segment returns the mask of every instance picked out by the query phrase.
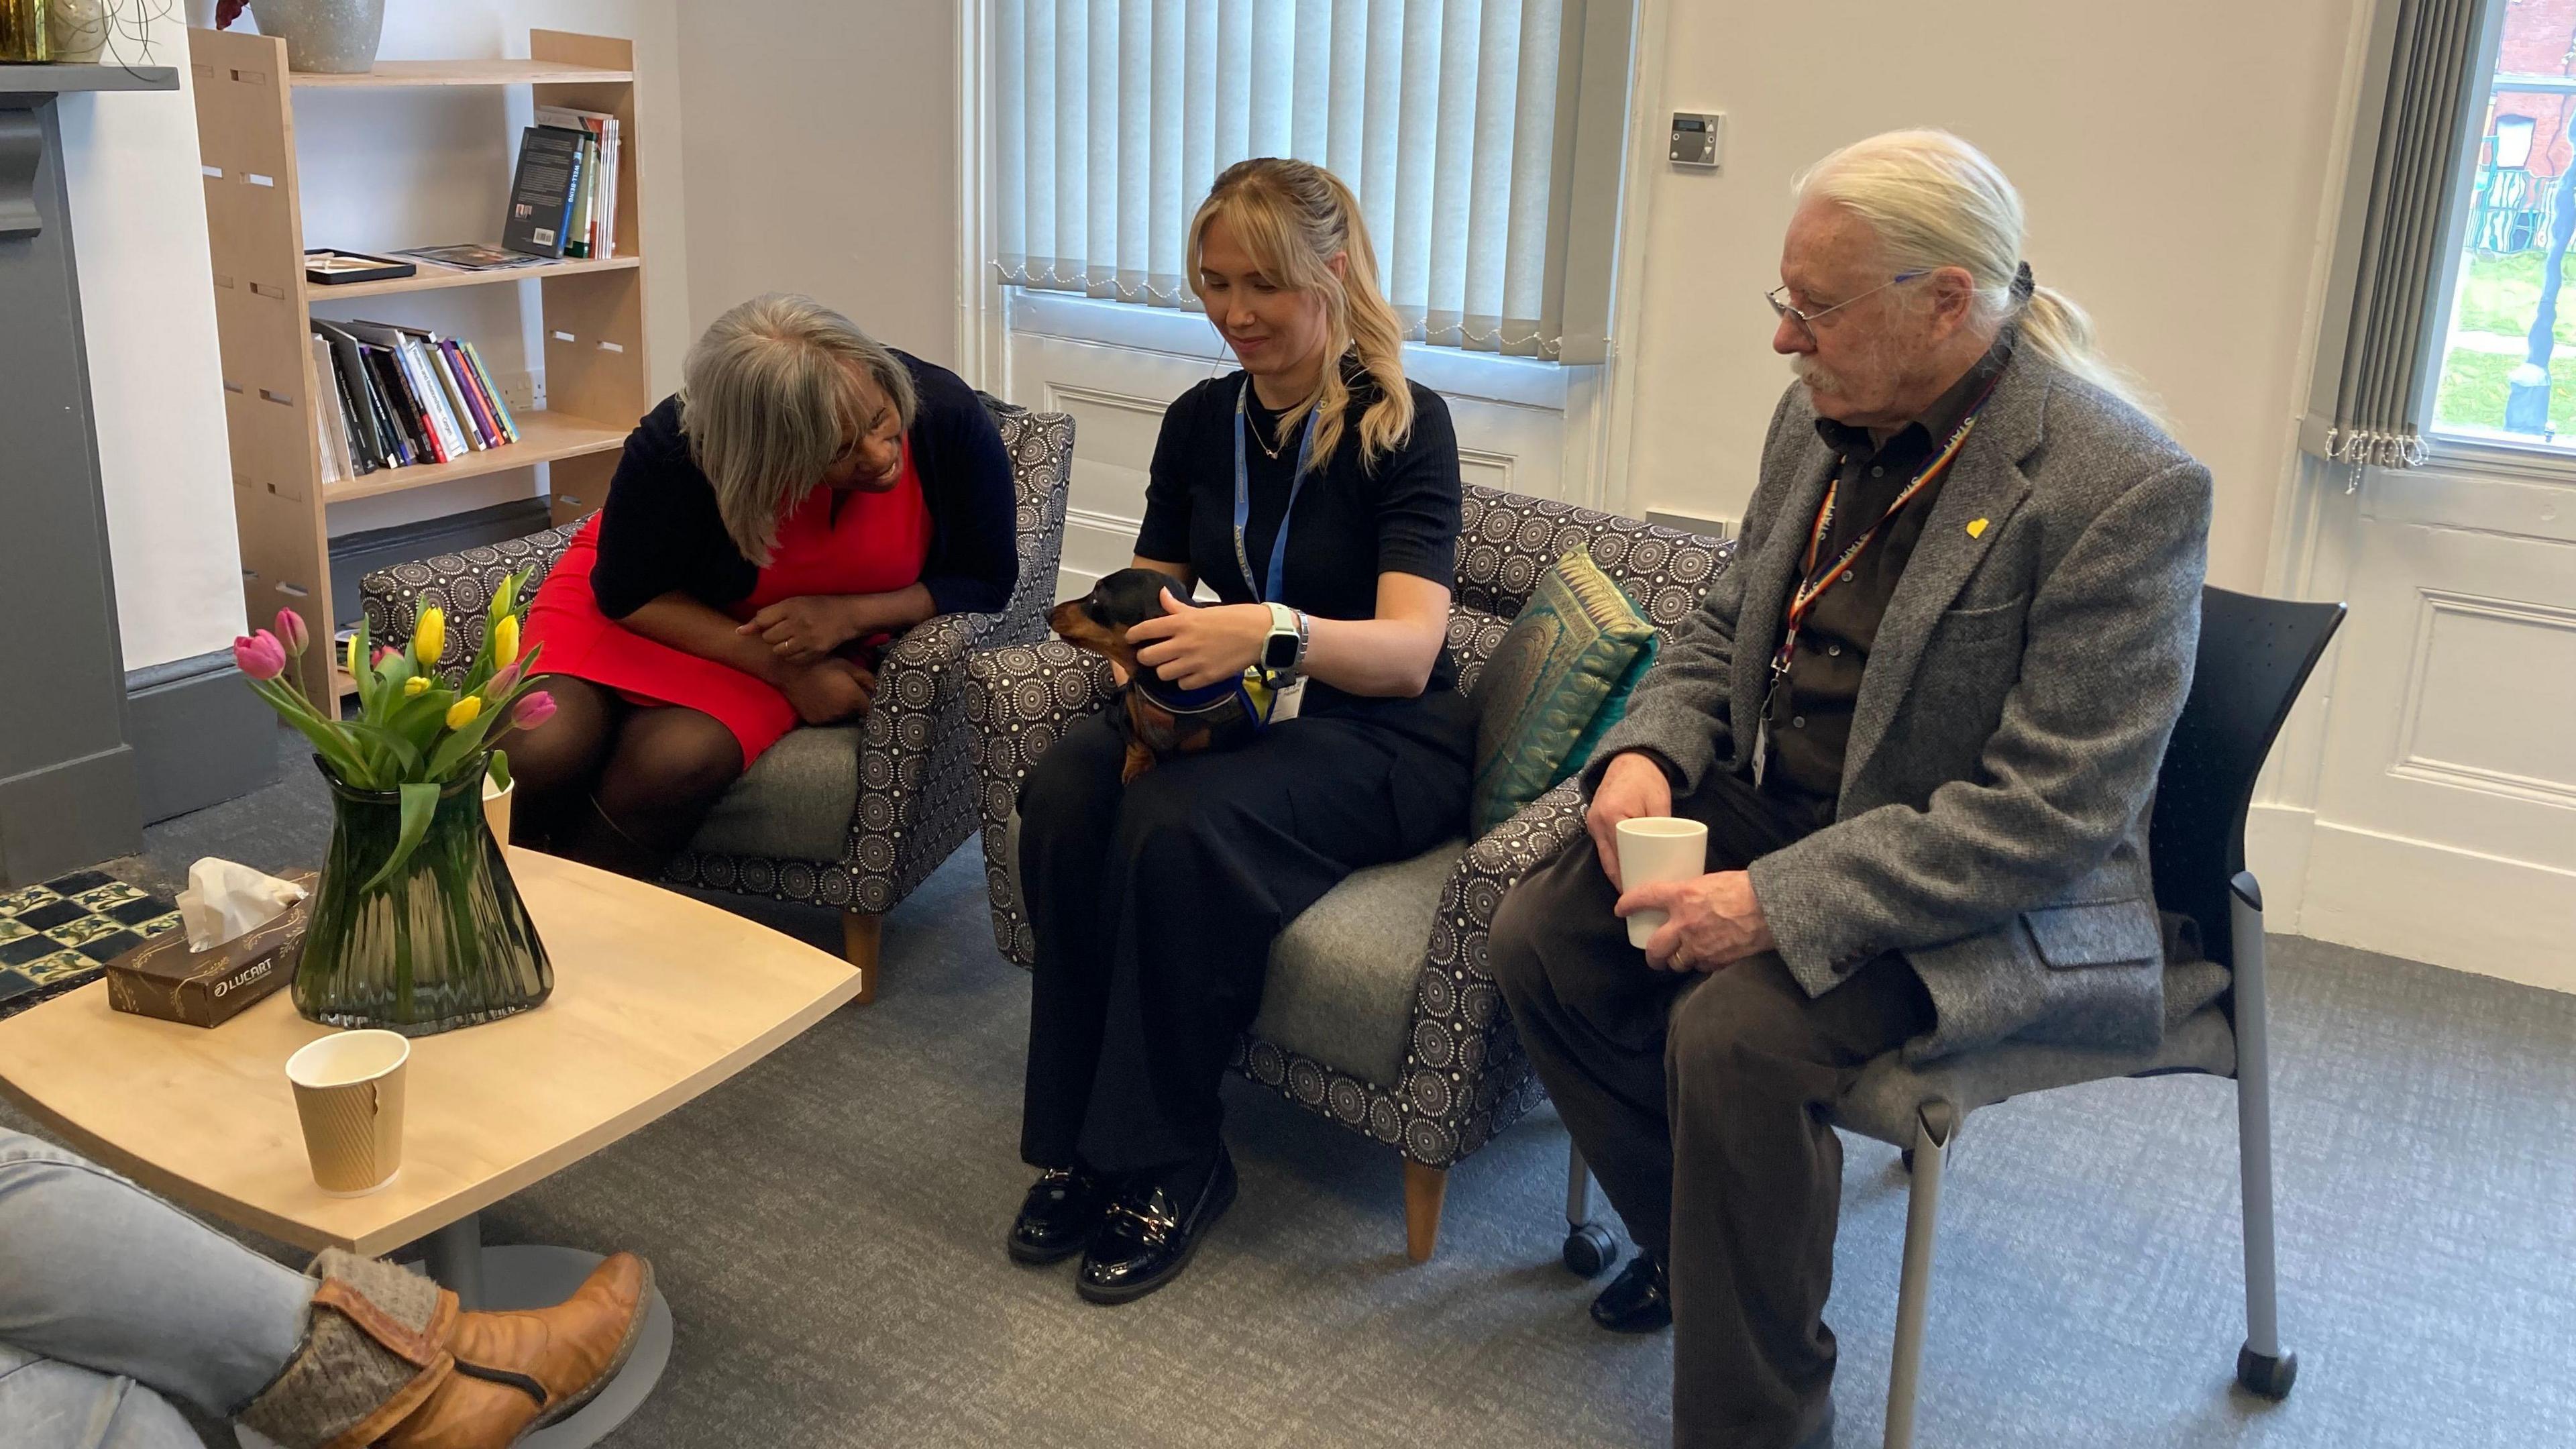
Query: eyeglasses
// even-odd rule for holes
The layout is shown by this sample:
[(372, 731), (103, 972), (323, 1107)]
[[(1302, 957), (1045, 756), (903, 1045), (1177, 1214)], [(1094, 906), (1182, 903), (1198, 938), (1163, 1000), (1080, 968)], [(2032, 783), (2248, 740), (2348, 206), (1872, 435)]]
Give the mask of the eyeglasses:
[(1795, 320), (1811, 342), (1817, 338), (1816, 324), (1820, 319), (1888, 288), (1929, 275), (1925, 270), (1896, 275), (1887, 282), (1831, 306), (1810, 313), (1790, 304), (1786, 298), (1787, 286), (1776, 287), (1765, 295), (1776, 316)]

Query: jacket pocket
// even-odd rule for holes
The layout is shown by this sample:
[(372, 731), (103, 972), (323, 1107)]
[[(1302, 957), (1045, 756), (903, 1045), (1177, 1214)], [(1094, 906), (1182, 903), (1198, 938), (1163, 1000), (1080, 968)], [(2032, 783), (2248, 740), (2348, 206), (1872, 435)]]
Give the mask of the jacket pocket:
[(2021, 632), (2032, 595), (2025, 593), (2001, 604), (1969, 608), (1953, 608), (1945, 611), (1936, 625), (1935, 638), (1939, 643), (1952, 646), (1973, 645), (1990, 641), (2017, 638)]
[(2023, 918), (2044, 963), (2053, 970), (2162, 960), (2162, 932), (2156, 912), (2143, 899), (2132, 899), (2064, 905), (2025, 912)]

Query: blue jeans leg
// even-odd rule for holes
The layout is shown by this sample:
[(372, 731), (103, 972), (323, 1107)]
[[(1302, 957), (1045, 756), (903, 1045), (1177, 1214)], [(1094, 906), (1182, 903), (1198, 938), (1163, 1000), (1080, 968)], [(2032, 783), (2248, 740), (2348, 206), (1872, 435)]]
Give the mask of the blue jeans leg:
[(164, 1398), (132, 1380), (34, 1356), (0, 1344), (0, 1424), (12, 1449), (202, 1449), (202, 1441)]
[(65, 1150), (26, 1135), (0, 1130), (0, 1349), (131, 1380), (225, 1418), (238, 1412), (282, 1371), (304, 1337), (315, 1281), (253, 1253), (127, 1181)]

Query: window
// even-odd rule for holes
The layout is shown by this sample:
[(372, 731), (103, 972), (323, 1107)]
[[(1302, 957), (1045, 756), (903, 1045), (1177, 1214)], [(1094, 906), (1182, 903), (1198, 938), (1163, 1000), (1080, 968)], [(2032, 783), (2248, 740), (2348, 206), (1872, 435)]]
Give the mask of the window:
[[(1607, 0), (994, 0), (996, 133), (995, 266), (1004, 283), (1166, 309), (1198, 306), (1182, 274), (1183, 227), (1220, 170), (1245, 156), (1288, 155), (1329, 167), (1359, 194), (1388, 294), (1416, 342), (1552, 360), (1598, 362), (1607, 330), (1609, 269), (1627, 74), (1628, 9)], [(1578, 198), (1576, 178), (1587, 163), (1607, 184)], [(1582, 77), (1599, 74), (1587, 115)]]
[(2571, 231), (2576, 228), (2576, 67), (2576, 6), (2554, 0), (2505, 3), (2493, 50), (2486, 99), (2469, 164), (2467, 211), (2441, 351), (2432, 419), (2435, 432), (2459, 439), (2576, 451), (2576, 369), (2568, 355), (2576, 346), (2576, 299), (2561, 296)]

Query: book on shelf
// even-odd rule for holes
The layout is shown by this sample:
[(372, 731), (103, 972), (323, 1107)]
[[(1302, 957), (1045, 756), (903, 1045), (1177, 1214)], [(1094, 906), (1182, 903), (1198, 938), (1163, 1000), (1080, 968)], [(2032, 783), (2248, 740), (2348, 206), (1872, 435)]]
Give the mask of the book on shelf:
[(441, 267), (467, 271), (504, 270), (540, 265), (547, 259), (485, 244), (473, 243), (403, 249), (393, 254), (419, 259)]
[[(325, 484), (343, 481), (354, 476), (354, 464), (348, 451), (346, 436), (340, 430), (339, 411), (335, 404), (328, 404), (318, 389), (312, 400), (322, 480)], [(329, 341), (316, 333), (310, 340), (314, 378), (317, 388), (334, 376), (335, 368), (330, 359)]]
[(355, 478), (378, 469), (451, 462), (517, 441), (517, 429), (479, 357), (468, 345), (425, 329), (356, 320), (312, 320), (316, 383), (331, 381), (334, 407), (317, 406), (317, 442), (323, 453), (326, 483)]
[(582, 188), (582, 212), (576, 233), (588, 258), (610, 260), (616, 255), (615, 220), (617, 213), (619, 166), (621, 143), (619, 118), (612, 114), (554, 106), (540, 106), (533, 113), (537, 125), (585, 132), (591, 139), (585, 150), (585, 177)]
[(537, 125), (524, 128), (502, 239), (505, 248), (547, 258), (566, 257), (581, 183), (582, 161), (592, 138), (586, 129)]

